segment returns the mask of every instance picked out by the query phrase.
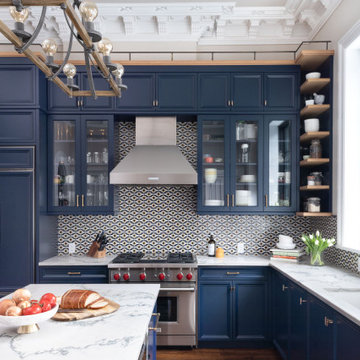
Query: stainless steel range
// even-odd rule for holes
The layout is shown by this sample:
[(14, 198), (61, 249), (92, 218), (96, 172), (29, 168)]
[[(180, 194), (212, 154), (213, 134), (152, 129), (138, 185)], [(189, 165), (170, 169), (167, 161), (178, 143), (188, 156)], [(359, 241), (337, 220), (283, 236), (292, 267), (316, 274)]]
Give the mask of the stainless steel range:
[(160, 291), (157, 303), (157, 310), (160, 314), (159, 325), (162, 331), (158, 335), (158, 345), (175, 346), (196, 346), (196, 312), (197, 266), (196, 258), (191, 252), (179, 253), (139, 253), (121, 253), (108, 265), (110, 283), (114, 284), (121, 283), (160, 283)]

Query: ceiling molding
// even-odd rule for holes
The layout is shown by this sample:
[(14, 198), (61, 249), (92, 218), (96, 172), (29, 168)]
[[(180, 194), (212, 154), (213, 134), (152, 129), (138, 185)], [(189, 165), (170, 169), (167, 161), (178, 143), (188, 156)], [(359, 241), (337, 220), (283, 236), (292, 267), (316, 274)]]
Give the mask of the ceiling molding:
[[(174, 42), (174, 47), (180, 42), (204, 46), (234, 45), (293, 44), (308, 40), (312, 40), (342, 0), (285, 0), (284, 6), (278, 6), (279, 1), (264, 0), (260, 1), (265, 6), (241, 6), (239, 1), (210, 1), (186, 2), (164, 1), (157, 3), (136, 1), (120, 4), (103, 1), (98, 4), (100, 16), (95, 21), (95, 28), (113, 41), (115, 50), (120, 43), (123, 48), (135, 43), (148, 42), (151, 50), (151, 43)], [(38, 42), (50, 37), (65, 45), (68, 41), (69, 31), (63, 13), (58, 7), (49, 7), (47, 12), (44, 29), (39, 36)], [(41, 7), (32, 7), (30, 16), (26, 26), (27, 31), (33, 31), (40, 17)], [(10, 28), (14, 26), (7, 9), (3, 7), (0, 10), (0, 17)], [(0, 38), (3, 43), (5, 38)]]

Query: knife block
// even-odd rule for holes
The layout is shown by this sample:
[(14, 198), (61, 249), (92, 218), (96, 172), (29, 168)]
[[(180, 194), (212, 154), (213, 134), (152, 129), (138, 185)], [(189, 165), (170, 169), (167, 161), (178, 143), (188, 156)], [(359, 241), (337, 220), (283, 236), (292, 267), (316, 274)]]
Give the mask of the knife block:
[(94, 240), (87, 254), (87, 256), (95, 258), (102, 258), (106, 256), (106, 249), (99, 251), (99, 244), (95, 241)]

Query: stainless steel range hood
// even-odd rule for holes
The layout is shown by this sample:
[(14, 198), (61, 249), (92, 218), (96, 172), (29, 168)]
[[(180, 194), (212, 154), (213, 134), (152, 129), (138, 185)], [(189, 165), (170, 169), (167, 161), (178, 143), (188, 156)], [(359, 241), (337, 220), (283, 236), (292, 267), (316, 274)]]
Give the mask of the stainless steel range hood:
[(197, 184), (197, 173), (180, 151), (176, 145), (176, 117), (136, 117), (136, 146), (129, 153), (110, 173), (110, 184), (152, 184), (175, 185), (193, 185)]

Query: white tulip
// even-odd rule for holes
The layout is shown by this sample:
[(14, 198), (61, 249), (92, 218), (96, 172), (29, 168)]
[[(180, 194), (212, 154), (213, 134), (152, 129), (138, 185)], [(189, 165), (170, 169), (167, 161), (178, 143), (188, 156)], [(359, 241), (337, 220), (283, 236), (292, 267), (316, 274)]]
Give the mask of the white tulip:
[(320, 232), (317, 230), (316, 232), (316, 236), (319, 237), (320, 236)]
[(309, 238), (310, 236), (310, 239), (313, 239), (313, 234), (310, 234)]
[(319, 241), (317, 240), (315, 240), (315, 245), (319, 245)]
[(304, 236), (301, 238), (303, 242), (306, 242), (306, 240)]

